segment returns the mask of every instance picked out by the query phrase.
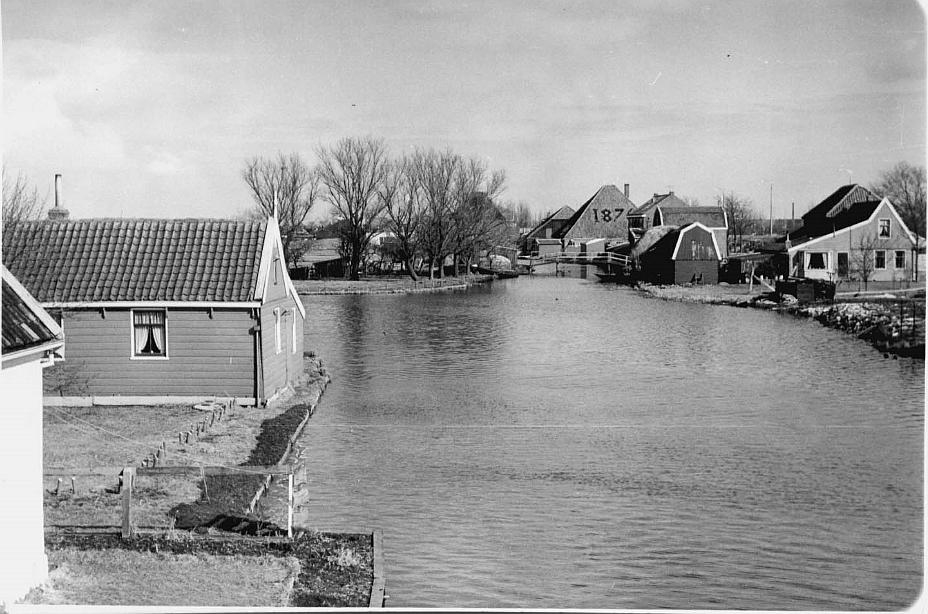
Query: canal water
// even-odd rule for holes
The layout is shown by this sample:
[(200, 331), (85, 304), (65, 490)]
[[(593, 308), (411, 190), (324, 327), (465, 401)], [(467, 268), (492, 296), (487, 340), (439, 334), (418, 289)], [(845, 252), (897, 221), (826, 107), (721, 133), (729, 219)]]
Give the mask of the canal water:
[(887, 359), (860, 340), (810, 321), (764, 311), (658, 301), (640, 296), (631, 289), (579, 279), (536, 276), (442, 294), (399, 296), (303, 296), (307, 311), (306, 347), (320, 351), (334, 379), (304, 434), (309, 502), (299, 523), (317, 527), (360, 526), (383, 529), (389, 607), (896, 609), (910, 604), (922, 590), (924, 362)]

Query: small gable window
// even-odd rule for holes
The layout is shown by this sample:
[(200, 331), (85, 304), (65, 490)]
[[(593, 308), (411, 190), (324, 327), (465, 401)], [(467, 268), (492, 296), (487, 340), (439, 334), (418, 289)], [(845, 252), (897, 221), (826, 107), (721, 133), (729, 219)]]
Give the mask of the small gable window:
[(878, 220), (879, 224), (879, 229), (878, 236), (881, 238), (890, 238), (891, 234), (890, 219), (886, 218), (882, 218)]
[(133, 355), (140, 358), (159, 357), (167, 357), (166, 320), (166, 314), (164, 310), (134, 310), (132, 314), (133, 342)]

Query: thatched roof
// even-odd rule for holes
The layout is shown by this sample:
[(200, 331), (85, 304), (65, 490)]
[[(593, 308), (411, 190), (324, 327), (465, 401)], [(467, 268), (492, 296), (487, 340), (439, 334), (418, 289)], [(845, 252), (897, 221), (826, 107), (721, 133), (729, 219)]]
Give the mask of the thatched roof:
[(678, 226), (656, 226), (647, 230), (631, 249), (629, 256), (634, 259), (639, 257), (666, 236), (678, 230)]

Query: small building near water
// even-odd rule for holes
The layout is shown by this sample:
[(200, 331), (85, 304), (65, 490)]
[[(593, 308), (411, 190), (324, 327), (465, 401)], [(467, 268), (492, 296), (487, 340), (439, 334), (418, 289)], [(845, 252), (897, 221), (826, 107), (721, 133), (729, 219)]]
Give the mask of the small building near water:
[(5, 496), (0, 513), (0, 541), (11, 564), (0, 575), (0, 610), (24, 596), (29, 590), (47, 580), (48, 564), (44, 541), (43, 482), (43, 370), (53, 364), (64, 343), (62, 329), (5, 267), (0, 267), (2, 274), (2, 347), (0, 358), (0, 388), (3, 394), (3, 407), (0, 413), (0, 444), (5, 460), (0, 467), (0, 481)]
[(45, 402), (49, 405), (102, 404), (132, 405), (195, 402), (211, 397), (235, 398), (241, 404), (263, 404), (302, 374), (304, 309), (288, 274), (277, 220), (270, 216), (265, 222), (198, 219), (98, 219), (34, 221), (10, 225), (4, 231), (4, 249), (17, 254), (9, 268), (61, 326), (69, 339), (64, 359), (47, 372)]
[(716, 236), (711, 229), (698, 222), (694, 222), (682, 227), (654, 227), (647, 231), (639, 242), (632, 250), (632, 259), (638, 263), (638, 275), (641, 280), (657, 284), (681, 284), (693, 283), (714, 284), (718, 283), (719, 266), (722, 255)]

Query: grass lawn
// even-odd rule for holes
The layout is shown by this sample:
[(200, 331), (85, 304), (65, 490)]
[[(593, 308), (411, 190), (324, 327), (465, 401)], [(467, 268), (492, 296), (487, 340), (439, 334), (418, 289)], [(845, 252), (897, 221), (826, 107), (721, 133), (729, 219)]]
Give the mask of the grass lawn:
[(66, 548), (49, 552), (50, 576), (47, 586), (28, 597), (26, 603), (90, 605), (150, 605), (173, 606), (196, 605), (258, 607), (286, 606), (294, 582), (299, 573), (299, 563), (295, 557), (281, 557), (268, 554), (250, 556), (242, 555), (185, 554)]
[(33, 590), (22, 602), (29, 604), (68, 604), (77, 605), (251, 607), (367, 607), (371, 590), (372, 546), (370, 535), (306, 533), (293, 540), (254, 538), (214, 534), (196, 535), (181, 531), (146, 532), (126, 541), (112, 533), (76, 533), (47, 535), (46, 542), (50, 564), (50, 579), (43, 587)]

